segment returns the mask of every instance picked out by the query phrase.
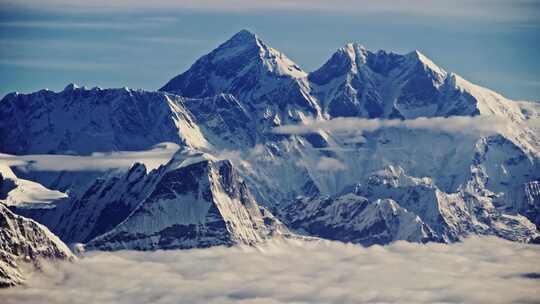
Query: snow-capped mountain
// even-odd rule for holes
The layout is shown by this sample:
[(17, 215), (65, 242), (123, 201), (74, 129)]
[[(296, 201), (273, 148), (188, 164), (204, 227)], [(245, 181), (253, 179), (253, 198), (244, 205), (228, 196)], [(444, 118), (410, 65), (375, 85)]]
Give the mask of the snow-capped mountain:
[(309, 84), (307, 80), (307, 74), (296, 64), (282, 53), (270, 47), (254, 34), (246, 30), (242, 30), (210, 53), (197, 60), (189, 70), (173, 78), (159, 90), (175, 93), (182, 96), (197, 98), (211, 97), (221, 93), (228, 93), (234, 95), (239, 101), (243, 108), (247, 110), (259, 131), (269, 131), (270, 127), (288, 123), (295, 123), (303, 121), (307, 118), (316, 118), (321, 116), (319, 104), (309, 93)]
[(112, 250), (123, 249), (137, 249), (141, 250), (204, 247), (216, 245), (255, 244), (272, 237), (289, 237), (293, 235), (265, 208), (259, 205), (228, 160), (219, 160), (210, 155), (188, 148), (184, 148), (176, 154), (170, 162), (150, 172), (141, 164), (136, 164), (123, 175), (98, 179), (81, 194), (56, 203), (45, 209), (27, 209), (23, 207), (14, 209), (20, 213), (31, 217), (46, 225), (66, 243), (87, 243), (87, 248)]
[(312, 199), (303, 199), (292, 204), (282, 211), (285, 222), (295, 229), (308, 234), (324, 238), (368, 245), (375, 244), (385, 244), (394, 240), (452, 242), (465, 235), (475, 234), (486, 235), (495, 235), (517, 241), (534, 241), (540, 238), (537, 227), (524, 216), (516, 214), (506, 214), (495, 208), (492, 196), (483, 196), (463, 190), (456, 193), (446, 193), (437, 188), (430, 178), (416, 178), (405, 175), (403, 169), (390, 166), (367, 177), (360, 183), (347, 188), (343, 193), (331, 197), (325, 196)]
[(398, 240), (405, 240), (415, 242), (440, 241), (429, 227), (415, 214), (403, 208), (392, 199), (379, 199), (372, 201), (352, 193), (348, 193), (334, 197), (323, 197), (310, 200), (303, 199), (295, 202), (282, 211), (284, 219), (291, 228), (302, 233), (327, 239), (356, 243), (367, 246), (375, 244), (386, 244)]
[(0, 203), (0, 287), (5, 287), (17, 285), (25, 281), (26, 271), (32, 271), (33, 268), (39, 267), (40, 259), (51, 260), (71, 260), (75, 258), (67, 246), (44, 226), (34, 221), (15, 214), (8, 209), (3, 203)]
[(255, 244), (271, 237), (289, 235), (288, 230), (266, 209), (257, 203), (228, 160), (218, 160), (208, 154), (192, 151), (179, 151), (167, 165), (149, 174), (158, 176), (152, 191), (125, 220), (108, 232), (91, 240), (86, 247), (109, 250), (128, 249), (143, 250), (206, 247), (218, 245)]
[(98, 236), (112, 229), (126, 218), (146, 197), (155, 185), (153, 176), (149, 176), (144, 165), (137, 163), (124, 175), (107, 178), (98, 178), (80, 195), (56, 204), (55, 209), (51, 209), (37, 212), (25, 211), (27, 215), (46, 225), (66, 243), (85, 243)]
[(507, 103), (505, 98), (494, 92), (477, 86), (465, 80), (455, 73), (450, 73), (439, 67), (423, 54), (416, 50), (404, 55), (383, 51), (372, 52), (358, 44), (350, 43), (341, 48), (319, 69), (309, 74), (309, 79), (313, 89), (312, 94), (318, 98), (325, 113), (333, 117), (349, 116), (375, 118), (410, 118), (439, 116), (510, 114), (520, 116), (516, 106)]
[[(320, 69), (308, 74), (290, 74), (286, 76), (304, 84), (302, 94), (308, 94), (317, 104), (317, 115), (311, 115), (309, 110), (298, 108), (304, 115), (320, 121), (343, 116), (383, 119), (391, 118), (410, 119), (422, 117), (475, 116), (495, 116), (505, 122), (504, 127), (493, 126), (493, 131), (488, 134), (469, 134), (440, 132), (435, 130), (414, 130), (387, 128), (359, 133), (352, 130), (341, 132), (324, 130), (300, 136), (292, 135), (258, 141), (256, 146), (249, 150), (242, 149), (236, 163), (255, 194), (268, 204), (286, 206), (298, 195), (314, 197), (339, 194), (347, 185), (356, 183), (390, 165), (398, 166), (408, 177), (419, 181), (424, 177), (432, 178), (429, 186), (416, 186), (419, 198), (388, 196), (368, 197), (371, 202), (377, 199), (394, 199), (397, 206), (419, 216), (439, 240), (452, 241), (470, 233), (485, 233), (504, 234), (470, 223), (474, 221), (496, 221), (516, 224), (523, 233), (507, 234), (507, 238), (525, 240), (534, 238), (537, 229), (524, 217), (512, 220), (504, 216), (512, 208), (507, 216), (515, 216), (516, 196), (510, 198), (510, 193), (522, 193), (525, 186), (540, 180), (539, 147), (539, 131), (528, 122), (539, 117), (538, 106), (532, 103), (511, 101), (496, 93), (468, 82), (456, 74), (444, 70), (418, 51), (403, 55), (382, 51), (372, 52), (357, 44), (348, 44), (336, 52)], [(219, 82), (213, 80), (213, 57), (236, 59), (219, 63), (219, 67), (237, 71), (250, 70), (254, 65), (250, 60), (240, 61), (228, 50), (231, 45), (250, 50), (254, 45), (267, 47), (258, 37), (242, 31), (226, 43), (202, 58), (186, 72), (176, 77), (161, 89), (197, 97), (223, 92), (233, 94), (250, 114), (279, 105), (282, 96), (269, 100), (257, 94), (264, 86), (245, 86), (259, 80), (256, 73), (250, 72), (248, 77), (241, 73), (221, 74)], [(535, 222), (537, 213), (533, 203), (520, 203), (522, 213)], [(195, 79), (205, 78), (203, 89), (196, 90), (188, 89)], [(469, 206), (476, 200), (479, 209), (491, 214), (485, 219)], [(265, 56), (255, 56), (258, 67)], [(292, 121), (301, 124), (310, 123), (305, 120)], [(275, 125), (291, 123), (277, 120)]]
[[(538, 241), (540, 161), (540, 106), (535, 103), (509, 100), (494, 92), (470, 83), (456, 74), (444, 70), (418, 51), (403, 55), (382, 51), (372, 52), (357, 44), (348, 44), (339, 50), (318, 70), (307, 74), (282, 53), (272, 48), (251, 32), (241, 31), (170, 81), (157, 92), (123, 89), (88, 89), (69, 86), (62, 92), (41, 91), (31, 94), (8, 94), (0, 103), (0, 116), (9, 118), (0, 122), (0, 152), (14, 154), (37, 153), (80, 153), (147, 149), (162, 141), (178, 143), (182, 150), (168, 164), (150, 172), (138, 164), (124, 174), (97, 179), (87, 174), (92, 186), (71, 194), (69, 201), (56, 204), (52, 211), (31, 215), (46, 224), (68, 242), (88, 242), (88, 248), (114, 249), (129, 248), (145, 249), (205, 247), (218, 244), (255, 243), (275, 234), (286, 234), (287, 230), (268, 210), (300, 233), (364, 244), (386, 243), (395, 240), (452, 242), (471, 234), (497, 235), (516, 241)], [(434, 118), (439, 125), (455, 123), (451, 116), (483, 125), (482, 132), (455, 128), (412, 128), (400, 126), (397, 121), (382, 127), (359, 129), (336, 126), (335, 118), (370, 119), (372, 125), (392, 119), (422, 124)], [(301, 133), (278, 132), (273, 128), (287, 125), (303, 126), (310, 131)], [(40, 182), (37, 172), (24, 177)], [(77, 176), (77, 172), (62, 172), (63, 177)], [(56, 190), (58, 183), (48, 182), (46, 186)], [(56, 175), (42, 180), (57, 180)], [(333, 128), (323, 127), (333, 121)]]
[[(309, 80), (314, 84), (314, 92), (319, 98), (326, 112), (333, 117), (348, 116), (356, 116), (374, 118), (410, 118), (418, 116), (430, 116), (434, 114), (438, 106), (438, 88), (443, 84), (446, 77), (446, 72), (440, 69), (418, 51), (405, 55), (399, 55), (382, 51), (374, 53), (357, 44), (349, 44), (341, 48), (319, 69), (309, 75)], [(459, 114), (473, 114), (472, 109), (463, 109), (467, 112)]]
[(143, 150), (162, 142), (182, 143), (199, 146), (204, 144), (202, 135), (198, 134), (197, 127), (179, 104), (182, 98), (160, 92), (150, 92), (125, 88), (121, 89), (79, 88), (72, 84), (59, 93), (43, 90), (30, 94), (11, 93), (4, 97), (0, 103), (0, 116), (8, 118), (0, 120), (0, 149), (3, 153), (14, 154), (48, 153), (53, 154), (89, 154), (93, 152)]

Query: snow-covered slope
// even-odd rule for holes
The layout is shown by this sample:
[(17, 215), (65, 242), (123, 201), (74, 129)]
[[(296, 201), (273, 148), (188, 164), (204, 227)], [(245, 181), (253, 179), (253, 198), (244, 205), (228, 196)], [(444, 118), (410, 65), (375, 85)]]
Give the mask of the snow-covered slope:
[(80, 196), (74, 197), (57, 205), (55, 209), (47, 212), (28, 214), (47, 226), (66, 243), (84, 243), (110, 230), (125, 219), (149, 193), (155, 185), (155, 180), (159, 173), (149, 176), (144, 165), (137, 163), (124, 175), (111, 177), (107, 179), (99, 178), (87, 189)]
[(53, 204), (63, 199), (68, 198), (66, 194), (59, 191), (47, 189), (47, 188), (36, 182), (19, 178), (15, 175), (10, 167), (5, 164), (0, 163), (0, 202), (10, 207), (23, 208), (47, 208), (52, 207)]
[(312, 94), (318, 97), (325, 112), (332, 117), (351, 116), (374, 118), (406, 118), (465, 115), (512, 115), (521, 116), (518, 106), (508, 103), (507, 99), (496, 93), (468, 82), (456, 74), (447, 72), (417, 50), (404, 55), (384, 51), (372, 52), (358, 44), (350, 43), (341, 48), (319, 69), (308, 75), (313, 88)]
[[(403, 169), (390, 166), (384, 170), (372, 174), (360, 183), (355, 185), (354, 193), (372, 199), (390, 198), (398, 202), (400, 206), (418, 215), (435, 233), (438, 238), (447, 242), (458, 240), (463, 236), (474, 233), (479, 234), (493, 234), (502, 236), (508, 239), (523, 241), (529, 241), (539, 236), (537, 227), (523, 216), (506, 214), (495, 208), (493, 201), (496, 197), (487, 191), (481, 192), (473, 187), (464, 187), (453, 193), (447, 193), (439, 189), (429, 177), (417, 178), (408, 176)], [(470, 180), (467, 186), (475, 182)]]
[(288, 234), (287, 229), (266, 209), (258, 205), (228, 160), (217, 160), (210, 155), (194, 151), (179, 151), (163, 169), (152, 174), (160, 174), (152, 192), (124, 221), (110, 231), (90, 241), (86, 247), (109, 250), (128, 249), (143, 250), (206, 247), (218, 245), (253, 244), (263, 241), (269, 238)]
[(510, 212), (521, 214), (525, 216), (539, 227), (540, 227), (540, 181), (536, 180), (525, 183), (520, 187), (509, 193), (505, 193), (505, 197), (509, 197), (508, 201), (512, 203), (512, 204), (505, 203), (503, 206)]
[(197, 60), (189, 70), (175, 77), (159, 90), (176, 93), (181, 96), (199, 98), (210, 97), (222, 93), (229, 93), (234, 95), (256, 123), (259, 131), (269, 131), (269, 127), (289, 123), (303, 121), (308, 117), (320, 117), (321, 113), (318, 103), (309, 93), (309, 85), (306, 78), (307, 74), (282, 53), (270, 47), (254, 34), (243, 29), (210, 53)]
[(413, 242), (439, 241), (427, 225), (416, 215), (399, 206), (396, 202), (390, 199), (379, 199), (372, 201), (351, 192), (337, 197), (325, 197), (308, 200), (304, 199), (295, 202), (283, 210), (283, 217), (289, 227), (305, 234), (333, 240), (356, 243), (367, 246), (375, 244), (385, 244), (398, 240), (405, 240)]
[(493, 196), (484, 196), (464, 190), (454, 193), (446, 193), (437, 188), (430, 178), (416, 178), (406, 175), (403, 169), (390, 166), (367, 177), (360, 183), (348, 187), (340, 194), (331, 197), (325, 196), (308, 199), (303, 198), (291, 204), (281, 212), (286, 223), (292, 228), (307, 234), (335, 240), (358, 243), (366, 245), (388, 243), (394, 240), (452, 242), (471, 234), (496, 235), (510, 240), (526, 242), (538, 240), (540, 234), (536, 226), (524, 216), (513, 214), (507, 214), (496, 208), (493, 203)]
[(219, 149), (238, 149), (253, 146), (258, 140), (259, 134), (255, 131), (257, 128), (257, 123), (248, 110), (239, 102), (237, 98), (229, 94), (219, 94), (211, 97), (199, 99), (185, 98), (184, 105), (191, 115), (193, 120), (199, 127), (200, 131), (208, 141), (215, 147), (219, 147)]
[(57, 260), (69, 260), (75, 258), (67, 246), (44, 226), (39, 224), (32, 220), (13, 214), (4, 204), (0, 203), (0, 287), (7, 287), (16, 285), (24, 282), (25, 276), (25, 270), (30, 270), (35, 267), (39, 267), (40, 259)]
[(148, 92), (139, 90), (121, 89), (79, 88), (74, 85), (69, 85), (60, 93), (44, 90), (29, 94), (10, 93), (0, 101), (0, 117), (7, 118), (0, 120), (0, 152), (14, 154), (44, 153), (53, 154), (89, 154), (93, 152), (144, 150), (163, 142), (171, 142), (199, 147), (204, 147), (207, 143), (181, 105), (182, 98), (160, 92)]

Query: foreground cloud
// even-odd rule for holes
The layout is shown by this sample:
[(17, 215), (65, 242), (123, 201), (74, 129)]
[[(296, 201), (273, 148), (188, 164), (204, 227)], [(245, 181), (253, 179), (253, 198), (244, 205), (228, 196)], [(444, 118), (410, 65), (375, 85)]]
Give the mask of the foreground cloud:
[(377, 246), (366, 248), (334, 242), (274, 241), (259, 248), (243, 247), (179, 251), (92, 253), (74, 264), (68, 263), (46, 268), (44, 275), (35, 275), (28, 281), (28, 286), (0, 291), (3, 303), (249, 303), (435, 303), (532, 303), (537, 301), (540, 281), (524, 277), (523, 273), (540, 273), (540, 247), (510, 242), (493, 238), (473, 238), (453, 245), (433, 244), (424, 245), (400, 242), (385, 247)]
[(88, 156), (64, 155), (24, 155), (20, 156), (0, 154), (0, 163), (10, 166), (17, 166), (21, 169), (25, 169), (31, 171), (83, 171), (87, 170), (94, 171), (106, 171), (112, 169), (125, 169), (131, 167), (132, 164), (136, 162), (144, 163), (149, 170), (156, 168), (169, 161), (174, 153), (178, 150), (179, 146), (174, 143), (161, 143), (146, 151), (122, 151), (106, 153), (94, 153)]
[(396, 128), (419, 129), (430, 130), (442, 132), (455, 133), (487, 135), (502, 132), (508, 127), (508, 121), (503, 118), (495, 116), (454, 116), (452, 117), (424, 117), (405, 120), (389, 119), (338, 118), (322, 121), (312, 121), (304, 125), (287, 125), (274, 128), (273, 131), (280, 134), (306, 134), (321, 130), (333, 132), (353, 132), (372, 131), (383, 128)]

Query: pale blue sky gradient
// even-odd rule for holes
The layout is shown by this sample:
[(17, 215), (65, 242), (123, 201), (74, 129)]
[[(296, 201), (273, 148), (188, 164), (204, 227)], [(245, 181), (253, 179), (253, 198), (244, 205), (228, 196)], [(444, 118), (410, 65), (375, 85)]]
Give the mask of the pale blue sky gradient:
[(395, 6), (388, 2), (335, 0), (332, 7), (325, 1), (282, 1), (278, 3), (237, 0), (228, 5), (216, 0), (196, 1), (158, 1), (150, 5), (143, 1), (131, 0), (119, 3), (106, 1), (88, 7), (81, 3), (71, 6), (60, 0), (30, 0), (10, 1), (0, 0), (0, 96), (12, 91), (29, 92), (45, 88), (59, 90), (71, 82), (88, 86), (141, 88), (155, 91), (171, 78), (187, 69), (198, 58), (211, 50), (241, 29), (246, 28), (256, 33), (270, 45), (282, 51), (308, 72), (322, 65), (336, 49), (348, 42), (357, 42), (372, 50), (382, 49), (403, 53), (418, 49), (446, 70), (456, 72), (471, 81), (499, 92), (512, 99), (540, 100), (540, 6), (538, 1), (457, 1), (452, 5), (443, 5), (437, 1), (397, 1)]

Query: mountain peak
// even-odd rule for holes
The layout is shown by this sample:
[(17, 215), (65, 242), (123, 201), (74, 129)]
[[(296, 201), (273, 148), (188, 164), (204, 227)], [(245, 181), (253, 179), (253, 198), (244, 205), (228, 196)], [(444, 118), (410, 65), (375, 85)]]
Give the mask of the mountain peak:
[(345, 52), (350, 59), (353, 64), (357, 65), (366, 63), (368, 54), (369, 52), (364, 46), (358, 43), (347, 43), (344, 47), (338, 50), (339, 51)]
[(36, 269), (41, 269), (43, 262), (57, 260), (73, 260), (76, 258), (65, 244), (47, 228), (33, 220), (13, 213), (6, 205), (0, 202), (0, 288), (12, 286), (20, 284)]
[(419, 50), (415, 50), (405, 55), (405, 57), (409, 58), (412, 60), (419, 62), (426, 68), (431, 70), (440, 76), (440, 79), (445, 78), (446, 74), (447, 74), (445, 70), (436, 65), (433, 61), (421, 52)]
[(239, 43), (252, 42), (258, 40), (258, 39), (257, 35), (250, 31), (245, 29), (242, 29), (231, 37), (228, 41), (233, 42)]
[(222, 51), (228, 53), (232, 55), (240, 53), (245, 49), (255, 50), (253, 53), (260, 52), (261, 49), (268, 48), (260, 39), (257, 35), (247, 30), (243, 29), (235, 34), (230, 38), (213, 51)]
[[(247, 244), (252, 245), (270, 238), (289, 235), (288, 230), (270, 213), (258, 204), (237, 171), (229, 160), (217, 161), (207, 154), (196, 151), (181, 151), (165, 166), (166, 172), (152, 172), (150, 178), (156, 179), (152, 190), (126, 218), (114, 228), (89, 242), (87, 248), (108, 250), (129, 249), (151, 250), (156, 249), (182, 249), (220, 245)], [(179, 166), (178, 159), (183, 159)]]
[(335, 78), (351, 73), (357, 73), (359, 65), (364, 65), (367, 61), (370, 52), (362, 45), (357, 43), (348, 43), (332, 54), (331, 58), (319, 69), (309, 74), (309, 79), (315, 83), (320, 84), (325, 84)]
[(159, 90), (177, 93), (189, 97), (207, 97), (222, 93), (229, 93), (234, 94), (249, 87), (257, 86), (258, 82), (265, 77), (301, 78), (307, 75), (300, 67), (281, 52), (268, 46), (255, 34), (247, 30), (241, 30), (211, 52), (198, 60), (191, 66), (189, 70), (175, 77)]
[(79, 86), (77, 84), (73, 83), (69, 83), (64, 89), (63, 91), (69, 92), (79, 88)]
[(340, 49), (350, 50), (358, 52), (358, 51), (363, 52), (367, 51), (366, 47), (359, 43), (350, 42), (346, 43), (344, 47), (343, 47)]

